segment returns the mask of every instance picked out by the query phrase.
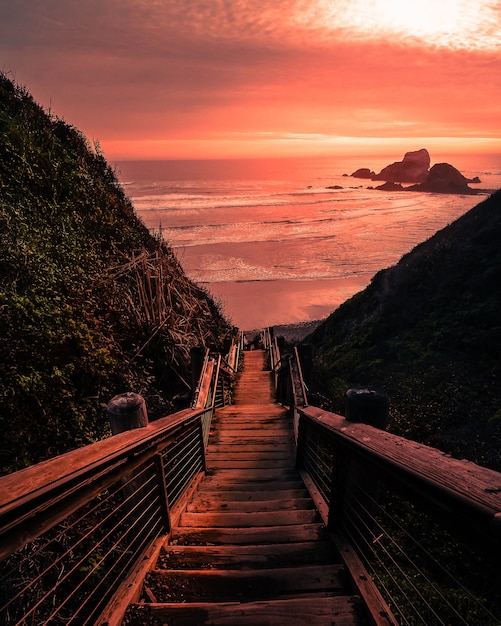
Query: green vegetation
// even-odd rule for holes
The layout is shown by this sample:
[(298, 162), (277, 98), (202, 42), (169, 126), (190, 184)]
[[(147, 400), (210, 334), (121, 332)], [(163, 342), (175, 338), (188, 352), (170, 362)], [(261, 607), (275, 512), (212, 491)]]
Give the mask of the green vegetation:
[(92, 148), (78, 130), (42, 110), (27, 92), (0, 73), (0, 427), (2, 434), (0, 465), (3, 472), (11, 471), (109, 435), (105, 407), (112, 396), (130, 390), (144, 395), (151, 420), (173, 411), (173, 396), (190, 391), (190, 348), (204, 344), (221, 350), (233, 330), (209, 295), (186, 277), (168, 245), (152, 236), (137, 216), (97, 145)]
[(346, 389), (351, 387), (369, 385), (384, 389), (391, 398), (389, 431), (436, 447), (461, 458), (501, 471), (501, 245), (501, 192), (497, 192), (463, 216), (403, 257), (398, 264), (377, 274), (368, 287), (345, 303), (307, 338), (315, 346), (315, 376), (317, 391), (331, 399), (330, 409), (343, 414)]

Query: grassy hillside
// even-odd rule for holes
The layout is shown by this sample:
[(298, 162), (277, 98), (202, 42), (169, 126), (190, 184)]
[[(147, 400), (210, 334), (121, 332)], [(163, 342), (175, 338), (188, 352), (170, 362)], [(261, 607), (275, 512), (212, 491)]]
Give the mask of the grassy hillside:
[(344, 395), (348, 387), (370, 385), (383, 388), (391, 398), (390, 431), (428, 444), (460, 457), (501, 471), (501, 192), (497, 192), (456, 221), (404, 256), (397, 265), (378, 273), (366, 289), (353, 297), (331, 315), (309, 338), (315, 346), (315, 365), (319, 391), (332, 399), (332, 409), (344, 413)]
[(42, 110), (27, 93), (0, 74), (0, 427), (0, 468), (10, 471), (108, 435), (105, 405), (116, 394), (131, 390), (145, 395), (151, 419), (173, 410), (172, 397), (189, 389), (189, 348), (203, 344), (221, 348), (233, 330), (207, 292), (188, 280), (169, 247), (152, 236), (138, 218), (97, 146), (91, 147), (79, 131)]

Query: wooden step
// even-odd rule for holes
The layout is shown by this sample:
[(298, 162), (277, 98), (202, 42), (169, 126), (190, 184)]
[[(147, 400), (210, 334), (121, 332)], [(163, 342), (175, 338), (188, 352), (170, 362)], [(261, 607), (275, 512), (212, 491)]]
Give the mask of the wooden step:
[(180, 527), (191, 526), (202, 528), (244, 528), (264, 526), (282, 526), (299, 525), (313, 523), (320, 521), (317, 511), (313, 508), (304, 510), (282, 510), (242, 512), (209, 512), (205, 513), (195, 512), (186, 512), (182, 513), (179, 524)]
[(236, 405), (230, 405), (220, 410), (220, 412), (215, 418), (213, 424), (231, 422), (244, 424), (248, 420), (252, 423), (254, 421), (265, 424), (284, 423), (291, 424), (292, 420), (287, 411), (282, 407), (278, 405), (271, 405), (267, 403), (266, 405), (244, 405), (240, 404), (237, 408), (232, 408)]
[(234, 601), (245, 602), (274, 599), (308, 594), (312, 592), (334, 595), (340, 593), (346, 585), (344, 565), (327, 565), (308, 565), (291, 567), (240, 571), (208, 569), (192, 570), (154, 570), (147, 575), (145, 584), (158, 602), (223, 602)]
[(267, 454), (275, 452), (278, 453), (286, 451), (288, 452), (295, 451), (295, 446), (294, 442), (288, 440), (284, 442), (275, 440), (258, 443), (254, 440), (246, 441), (245, 446), (236, 446), (234, 441), (227, 443), (218, 443), (212, 440), (208, 449), (209, 454), (213, 452), (224, 452), (232, 450), (239, 452), (248, 454), (259, 453)]
[(275, 441), (279, 442), (283, 445), (285, 443), (293, 444), (294, 441), (292, 432), (288, 429), (283, 431), (276, 430), (272, 430), (268, 433), (261, 430), (250, 430), (243, 432), (236, 430), (230, 430), (218, 433), (211, 437), (210, 444), (228, 444), (237, 445), (240, 447), (246, 446), (247, 444), (258, 445), (273, 443)]
[(238, 487), (239, 484), (247, 483), (247, 484), (263, 482), (272, 483), (280, 483), (293, 482), (298, 480), (298, 474), (296, 470), (287, 468), (277, 469), (255, 469), (251, 471), (244, 469), (224, 469), (218, 470), (213, 474), (208, 476), (203, 482), (209, 485), (218, 483), (218, 487), (224, 483)]
[(229, 431), (236, 431), (248, 434), (258, 430), (262, 431), (265, 435), (268, 431), (279, 430), (285, 434), (290, 434), (292, 431), (292, 425), (283, 420), (279, 421), (278, 420), (268, 421), (264, 423), (256, 421), (249, 422), (253, 418), (248, 418), (250, 419), (240, 422), (236, 420), (229, 420), (216, 427), (214, 431), (211, 431), (211, 435), (219, 433), (220, 434), (225, 434)]
[(265, 490), (269, 492), (285, 490), (293, 490), (304, 489), (304, 484), (301, 480), (297, 479), (296, 480), (287, 478), (282, 480), (251, 480), (249, 481), (243, 480), (236, 482), (226, 480), (221, 478), (217, 475), (206, 477), (199, 487), (199, 492), (216, 490), (220, 492), (227, 491), (261, 492)]
[(266, 544), (327, 540), (327, 535), (325, 527), (322, 523), (282, 526), (269, 526), (254, 528), (219, 528), (215, 529), (194, 527), (177, 527), (173, 533), (171, 542), (175, 545), (208, 545), (231, 544), (239, 545), (250, 544)]
[(290, 446), (282, 446), (280, 450), (274, 450), (272, 446), (264, 450), (255, 451), (249, 450), (247, 445), (243, 450), (232, 445), (214, 447), (206, 453), (206, 461), (218, 461), (229, 460), (242, 461), (246, 460), (257, 461), (280, 460), (288, 460), (290, 463), (290, 467), (294, 467), (296, 455), (295, 450)]
[(353, 626), (361, 623), (359, 616), (359, 598), (355, 597), (333, 597), (310, 599), (295, 599), (253, 602), (242, 604), (238, 602), (224, 603), (155, 604), (140, 604), (132, 605), (123, 624), (127, 626), (136, 626), (140, 624), (171, 624), (177, 626), (316, 626)]
[(268, 424), (279, 423), (285, 423), (292, 424), (292, 418), (285, 408), (276, 404), (271, 404), (268, 402), (260, 404), (244, 404), (240, 402), (238, 405), (228, 405), (227, 407), (220, 409), (218, 414), (214, 418), (213, 424), (224, 423), (230, 423), (234, 421), (238, 423), (243, 423), (248, 419), (251, 423), (256, 422)]
[(262, 489), (254, 490), (247, 488), (243, 490), (236, 488), (235, 489), (217, 490), (203, 489), (203, 485), (200, 486), (199, 495), (192, 501), (195, 503), (204, 499), (207, 499), (215, 503), (227, 503), (231, 505), (231, 503), (240, 501), (244, 502), (265, 501), (280, 501), (283, 499), (287, 500), (297, 498), (309, 498), (309, 493), (302, 484), (300, 488), (286, 489), (283, 490), (279, 489), (274, 490), (270, 488), (263, 492), (261, 483), (258, 484)]
[(229, 405), (219, 409), (214, 419), (214, 424), (220, 421), (235, 420), (240, 422), (244, 421), (246, 416), (253, 416), (260, 421), (264, 421), (276, 419), (280, 419), (287, 420), (290, 424), (292, 420), (286, 409), (280, 405), (272, 403), (269, 401), (265, 406), (261, 405), (257, 406), (252, 404), (248, 405), (241, 403)]
[(335, 562), (339, 557), (333, 543), (328, 541), (300, 542), (278, 544), (250, 545), (189, 546), (169, 545), (165, 546), (159, 558), (157, 565), (158, 569), (255, 569), (306, 564), (318, 564)]
[(256, 499), (234, 500), (230, 501), (226, 500), (199, 497), (187, 505), (186, 511), (189, 513), (228, 512), (259, 512), (314, 509), (314, 505), (310, 498), (282, 498), (271, 500), (254, 500)]
[[(293, 455), (283, 453), (274, 458), (264, 456), (260, 458), (253, 459), (243, 454), (235, 452), (226, 454), (206, 454), (206, 463), (208, 467), (208, 471), (215, 476), (215, 470), (226, 469), (252, 469), (258, 467), (265, 469), (281, 468), (290, 470), (295, 468), (295, 459)], [(236, 465), (233, 468), (229, 465), (232, 463)]]

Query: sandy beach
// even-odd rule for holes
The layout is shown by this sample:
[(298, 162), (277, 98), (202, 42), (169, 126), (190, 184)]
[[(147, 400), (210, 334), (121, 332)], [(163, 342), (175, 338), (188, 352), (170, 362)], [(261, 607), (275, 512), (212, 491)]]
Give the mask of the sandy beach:
[(243, 330), (259, 329), (270, 326), (324, 319), (346, 300), (366, 287), (372, 278), (372, 274), (364, 274), (354, 277), (311, 280), (291, 280), (224, 282), (205, 283), (203, 286), (209, 290), (216, 300), (222, 304), (224, 311), (234, 324)]

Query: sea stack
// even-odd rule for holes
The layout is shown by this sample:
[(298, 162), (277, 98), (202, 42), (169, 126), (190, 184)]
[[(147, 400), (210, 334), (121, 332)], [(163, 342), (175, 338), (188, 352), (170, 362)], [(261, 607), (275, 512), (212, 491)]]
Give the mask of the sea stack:
[(379, 180), (391, 182), (423, 183), (427, 181), (428, 177), (431, 159), (427, 150), (425, 148), (415, 151), (406, 153), (402, 161), (393, 163), (383, 168), (379, 174), (373, 176), (371, 180)]
[(416, 191), (422, 191), (438, 193), (469, 194), (474, 194), (478, 192), (468, 186), (469, 180), (464, 176), (454, 167), (446, 162), (433, 165), (427, 178), (426, 182), (408, 187), (407, 190)]

